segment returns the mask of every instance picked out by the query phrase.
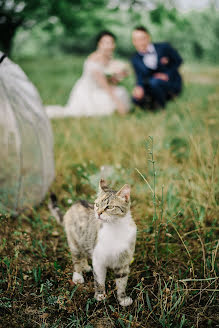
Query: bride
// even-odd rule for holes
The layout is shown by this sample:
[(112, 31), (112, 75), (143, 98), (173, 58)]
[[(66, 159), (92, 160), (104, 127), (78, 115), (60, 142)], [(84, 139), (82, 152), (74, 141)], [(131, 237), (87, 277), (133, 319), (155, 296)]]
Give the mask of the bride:
[(125, 76), (125, 75), (121, 65), (117, 65), (117, 72), (112, 72), (115, 71), (115, 62), (112, 58), (115, 47), (115, 37), (110, 31), (103, 31), (98, 35), (97, 42), (97, 47), (96, 51), (89, 55), (84, 64), (82, 76), (76, 83), (71, 92), (67, 105), (63, 107), (61, 106), (47, 106), (46, 109), (47, 115), (51, 118), (58, 117), (81, 116), (111, 115), (116, 110), (122, 115), (128, 112), (130, 108), (130, 103), (129, 96), (125, 88), (116, 84)]

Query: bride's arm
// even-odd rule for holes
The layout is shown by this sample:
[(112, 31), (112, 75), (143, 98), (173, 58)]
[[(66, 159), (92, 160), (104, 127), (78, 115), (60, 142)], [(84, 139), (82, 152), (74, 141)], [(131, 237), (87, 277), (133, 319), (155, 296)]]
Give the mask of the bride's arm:
[(114, 100), (114, 95), (115, 97), (112, 86), (108, 83), (107, 79), (103, 73), (98, 71), (93, 71), (93, 76), (96, 81), (101, 88), (105, 89), (105, 90)]
[(115, 94), (114, 91), (113, 87), (108, 83), (107, 79), (103, 73), (99, 71), (93, 71), (93, 76), (100, 87), (102, 88), (108, 93), (115, 103), (120, 114), (122, 114), (126, 113), (126, 110), (124, 105), (123, 104)]

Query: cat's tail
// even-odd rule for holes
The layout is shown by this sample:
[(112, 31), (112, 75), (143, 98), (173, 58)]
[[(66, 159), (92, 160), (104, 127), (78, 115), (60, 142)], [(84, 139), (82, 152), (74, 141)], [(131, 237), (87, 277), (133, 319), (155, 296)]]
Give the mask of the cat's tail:
[(50, 199), (48, 205), (48, 207), (52, 216), (55, 217), (56, 221), (60, 224), (63, 224), (63, 215), (60, 210), (57, 203), (57, 198), (55, 194), (53, 193), (50, 194)]

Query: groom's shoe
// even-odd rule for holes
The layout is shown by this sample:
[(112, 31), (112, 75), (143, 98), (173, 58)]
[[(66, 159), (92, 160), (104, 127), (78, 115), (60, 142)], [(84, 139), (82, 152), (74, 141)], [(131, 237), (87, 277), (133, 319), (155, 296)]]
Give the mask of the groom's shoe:
[(164, 109), (164, 106), (160, 104), (157, 100), (153, 99), (152, 100), (150, 104), (150, 107), (149, 107), (151, 111), (162, 110)]
[(151, 97), (149, 95), (145, 95), (141, 100), (137, 100), (134, 98), (132, 98), (133, 103), (139, 107), (143, 110), (147, 110), (150, 109), (151, 101)]

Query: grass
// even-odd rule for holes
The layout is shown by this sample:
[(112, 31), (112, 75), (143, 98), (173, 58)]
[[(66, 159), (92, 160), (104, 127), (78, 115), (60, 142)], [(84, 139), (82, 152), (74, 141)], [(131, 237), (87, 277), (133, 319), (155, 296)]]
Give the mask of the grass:
[[(49, 214), (46, 200), (38, 207), (32, 209), (16, 218), (6, 214), (0, 216), (0, 233), (1, 237), (0, 252), (0, 327), (50, 327), (166, 327), (178, 328), (193, 327), (216, 327), (219, 323), (218, 291), (219, 293), (217, 260), (219, 251), (218, 232), (219, 195), (218, 178), (218, 83), (219, 68), (197, 65), (189, 65), (182, 68), (185, 79), (185, 88), (180, 98), (170, 103), (165, 111), (153, 113), (141, 111), (137, 109), (125, 117), (115, 115), (99, 118), (60, 119), (52, 121), (56, 167), (56, 178), (50, 189), (57, 193), (61, 208), (65, 210), (70, 206), (70, 202), (81, 198), (95, 200), (95, 186), (93, 177), (97, 174), (102, 165), (113, 165), (112, 185), (118, 188), (128, 182), (132, 188), (132, 213), (138, 227), (136, 250), (128, 284), (128, 293), (132, 295), (134, 302), (130, 308), (120, 308), (115, 297), (115, 286), (112, 273), (109, 273), (107, 281), (108, 299), (103, 303), (97, 303), (93, 298), (93, 281), (92, 274), (87, 274), (85, 286), (76, 286), (71, 282), (72, 270), (72, 262), (65, 235), (62, 229)], [(38, 89), (45, 104), (65, 104), (72, 86), (81, 73), (83, 58), (67, 56), (63, 57), (18, 59), (19, 63)], [(126, 83), (129, 90), (134, 82), (131, 76)]]

